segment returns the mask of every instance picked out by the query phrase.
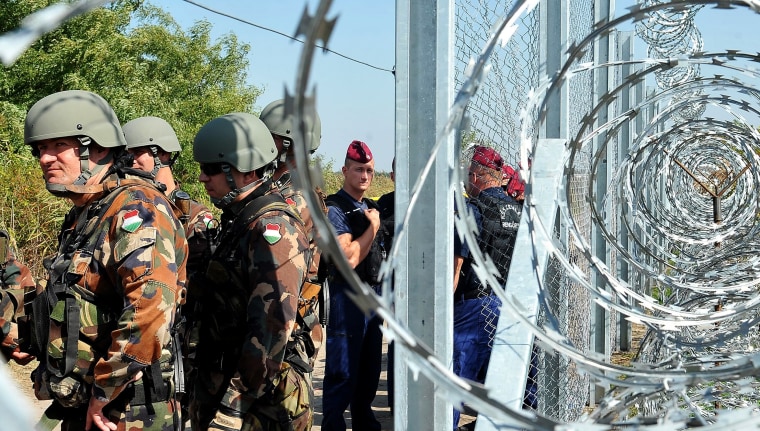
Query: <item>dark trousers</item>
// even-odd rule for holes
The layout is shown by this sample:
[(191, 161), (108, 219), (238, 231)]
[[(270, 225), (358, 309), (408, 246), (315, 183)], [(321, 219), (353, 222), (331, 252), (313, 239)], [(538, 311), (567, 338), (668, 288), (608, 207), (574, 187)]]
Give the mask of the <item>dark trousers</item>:
[(370, 407), (376, 395), (381, 370), (382, 334), (380, 327), (382, 320), (376, 316), (367, 317), (351, 300), (346, 294), (347, 285), (332, 283), (330, 287), (330, 318), (327, 330), (325, 375), (323, 385), (323, 410), (322, 431), (343, 431), (347, 429), (343, 414), (350, 405), (353, 430), (379, 431), (381, 427)]
[[(492, 348), (492, 343), (498, 318), (501, 301), (495, 296), (488, 296), (481, 298), (462, 300), (456, 300), (454, 306), (454, 344), (453, 371), (457, 376), (482, 383), (485, 372), (480, 372), (488, 366)], [(458, 425), (460, 411), (454, 408), (453, 427), (456, 431)]]
[(387, 370), (386, 374), (388, 399), (388, 405), (393, 413), (394, 405), (395, 375), (394, 369), (395, 363), (395, 351), (393, 342), (388, 342), (387, 359)]

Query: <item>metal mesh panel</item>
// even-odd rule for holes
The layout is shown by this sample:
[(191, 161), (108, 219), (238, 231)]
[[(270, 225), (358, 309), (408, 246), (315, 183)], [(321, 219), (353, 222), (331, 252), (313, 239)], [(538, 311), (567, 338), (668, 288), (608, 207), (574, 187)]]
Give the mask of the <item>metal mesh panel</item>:
[[(544, 414), (561, 421), (571, 421), (577, 419), (588, 402), (589, 386), (589, 378), (580, 374), (574, 364), (563, 356), (549, 354), (541, 349), (537, 349), (538, 371), (534, 381), (529, 382), (529, 386), (536, 383), (538, 390), (537, 403), (532, 407)], [(553, 255), (549, 260), (543, 281), (547, 287), (548, 301), (561, 326), (560, 331), (564, 332), (579, 346), (588, 346), (589, 342), (588, 338), (591, 304), (589, 296), (582, 288), (568, 279), (560, 262)], [(584, 259), (572, 245), (563, 250), (571, 255), (573, 259)], [(555, 226), (555, 236), (561, 240), (562, 230)], [(543, 325), (547, 324), (544, 313), (540, 313), (539, 322)], [(576, 178), (575, 184), (581, 184), (585, 179)]]
[[(522, 20), (521, 25), (516, 34), (504, 48), (495, 50), (490, 60), (492, 70), (483, 80), (481, 87), (468, 106), (471, 122), (469, 142), (475, 141), (483, 143), (497, 149), (507, 162), (514, 165), (517, 158), (520, 127), (519, 118), (520, 112), (525, 106), (529, 90), (537, 84), (539, 67), (538, 26), (538, 12), (535, 11)], [(479, 55), (489, 36), (491, 26), (498, 17), (504, 15), (512, 3), (503, 1), (461, 0), (456, 2), (456, 42), (455, 85), (459, 88), (465, 79), (464, 72), (471, 58), (475, 58)]]
[[(589, 294), (579, 285), (567, 279), (567, 287), (559, 293), (565, 297), (561, 300), (567, 307), (561, 311), (567, 326), (564, 331), (577, 348), (589, 351), (591, 341), (589, 337), (592, 315), (592, 304)], [(586, 202), (588, 198), (588, 176), (591, 171), (591, 161), (593, 149), (587, 144), (576, 166), (576, 173), (570, 180), (569, 189), (570, 209), (581, 233), (590, 243), (591, 231), (591, 221)], [(577, 419), (588, 401), (589, 387), (589, 377), (578, 374), (572, 364), (568, 363), (567, 370), (559, 383), (566, 398), (555, 407), (558, 411), (558, 418), (569, 421)], [(569, 136), (577, 136), (582, 124), (582, 115), (590, 110), (593, 103), (592, 96), (594, 92), (594, 78), (591, 70), (576, 75), (569, 80)], [(570, 26), (568, 43), (572, 44), (585, 38), (592, 28), (594, 15), (593, 2), (578, 0), (569, 3)], [(586, 274), (590, 275), (589, 267), (584, 257), (575, 246), (573, 241), (569, 241), (567, 252), (569, 257), (581, 268), (586, 268)], [(593, 50), (589, 50), (581, 62), (593, 61)]]
[[(540, 66), (539, 7), (523, 18), (515, 35), (503, 48), (496, 49), (490, 59), (491, 70), (484, 78), (479, 89), (468, 106), (470, 130), (464, 134), (463, 145), (477, 143), (495, 148), (509, 164), (514, 165), (518, 159), (520, 123), (520, 112), (526, 106), (529, 89), (537, 86)], [(529, 369), (525, 405), (560, 420), (573, 420), (579, 417), (588, 400), (589, 378), (577, 372), (574, 364), (559, 355), (550, 355), (539, 348), (534, 348), (532, 360), (525, 364)], [(558, 262), (551, 260), (544, 276), (553, 309), (552, 313), (559, 318), (562, 327), (558, 329), (569, 337), (577, 347), (585, 350), (589, 348), (589, 331), (591, 323), (591, 303), (589, 295), (581, 286), (569, 280)], [(505, 1), (461, 0), (456, 2), (456, 48), (455, 79), (457, 87), (462, 85), (468, 63), (480, 53), (488, 37), (493, 22), (510, 8), (512, 2)], [(570, 97), (569, 105), (571, 134), (577, 134), (581, 123), (581, 116), (592, 106), (593, 76), (591, 71), (577, 74), (569, 81)], [(580, 229), (589, 240), (591, 223), (586, 203), (591, 151), (590, 147), (583, 165), (570, 185), (576, 220), (583, 224)], [(593, 2), (578, 0), (570, 3), (571, 41), (581, 39), (589, 33), (593, 22)], [(578, 261), (585, 257), (571, 244), (566, 251), (581, 267), (589, 266)], [(584, 61), (593, 60), (593, 51), (589, 51)], [(566, 234), (557, 230), (558, 239)], [(544, 323), (539, 315), (539, 325)]]

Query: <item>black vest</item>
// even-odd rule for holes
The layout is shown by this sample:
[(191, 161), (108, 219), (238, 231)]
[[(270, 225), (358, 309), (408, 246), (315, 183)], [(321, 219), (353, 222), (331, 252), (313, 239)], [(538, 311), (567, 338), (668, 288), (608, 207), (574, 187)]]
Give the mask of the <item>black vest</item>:
[(387, 235), (386, 251), (390, 251), (395, 233), (395, 192), (390, 192), (380, 197), (377, 202), (379, 208), (381, 221)]
[[(355, 268), (356, 273), (361, 280), (371, 285), (378, 285), (381, 281), (380, 276), (380, 267), (386, 256), (386, 246), (387, 234), (381, 222), (381, 225), (371, 245), (370, 251), (365, 258)], [(370, 227), (370, 223), (363, 211), (355, 206), (352, 201), (341, 195), (336, 193), (327, 197), (325, 200), (326, 206), (333, 206), (338, 208), (344, 213), (347, 218), (348, 224), (351, 230), (352, 239), (359, 237)], [(344, 279), (339, 272), (335, 268), (331, 268), (332, 281), (343, 281)], [(369, 208), (378, 209), (377, 204), (373, 200), (364, 198), (363, 201)]]
[[(478, 248), (492, 259), (500, 274), (497, 279), (502, 286), (506, 281), (522, 212), (522, 205), (507, 196), (499, 197), (492, 196), (481, 193), (477, 198), (473, 198), (470, 202), (476, 206), (482, 215), (482, 229), (478, 237)], [(472, 261), (470, 257), (463, 265), (463, 272), (465, 275), (463, 291), (479, 288), (482, 284), (475, 273), (470, 269)]]

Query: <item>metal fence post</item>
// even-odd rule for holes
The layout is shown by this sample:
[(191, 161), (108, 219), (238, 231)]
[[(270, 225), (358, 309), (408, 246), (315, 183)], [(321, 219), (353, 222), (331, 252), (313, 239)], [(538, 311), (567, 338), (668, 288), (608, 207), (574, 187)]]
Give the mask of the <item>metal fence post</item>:
[[(629, 145), (632, 139), (633, 124), (629, 122), (626, 126), (622, 128), (618, 137), (617, 166), (621, 164), (628, 153)], [(634, 50), (634, 35), (632, 31), (618, 33), (618, 50), (621, 61), (633, 58)], [(630, 322), (622, 314), (618, 316), (619, 332), (619, 343), (621, 351), (630, 351), (632, 347), (632, 334)], [(635, 87), (630, 87), (621, 93), (620, 107), (620, 111), (625, 112), (633, 108), (635, 101)], [(619, 261), (618, 272), (620, 279), (631, 283), (630, 270), (628, 264), (624, 258)], [(618, 226), (618, 236), (622, 249), (628, 249), (629, 244), (627, 230), (622, 226)], [(621, 68), (621, 76), (630, 76), (633, 71), (633, 66), (625, 63)], [(622, 214), (621, 202), (616, 202), (618, 214)], [(622, 196), (622, 184), (619, 188), (619, 192)]]
[[(401, 0), (396, 3), (397, 10), (396, 133), (397, 156), (396, 213), (401, 215), (408, 206), (412, 178), (418, 178), (448, 117), (453, 101), (453, 0)], [(449, 175), (454, 159), (454, 138), (450, 135), (437, 154), (431, 174), (424, 186), (406, 229), (408, 241), (401, 248), (401, 260), (407, 264), (396, 274), (396, 314), (422, 341), (430, 346), (444, 363), (451, 363), (453, 339), (452, 332), (453, 298), (453, 196), (449, 191)], [(403, 349), (396, 349), (396, 394), (394, 402), (394, 430), (452, 429), (452, 405), (444, 395), (435, 391), (436, 385), (422, 375), (416, 379), (406, 370)]]

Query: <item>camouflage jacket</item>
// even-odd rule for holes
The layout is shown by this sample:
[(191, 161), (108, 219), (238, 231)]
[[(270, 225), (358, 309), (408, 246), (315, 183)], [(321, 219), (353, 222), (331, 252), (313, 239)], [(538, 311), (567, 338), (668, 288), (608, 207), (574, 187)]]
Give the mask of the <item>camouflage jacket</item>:
[[(241, 393), (250, 400), (257, 399), (270, 392), (282, 367), (288, 345), (294, 328), (299, 290), (307, 273), (305, 257), (308, 246), (308, 240), (301, 220), (295, 213), (267, 205), (254, 218), (251, 208), (262, 205), (260, 199), (274, 198), (287, 208), (280, 193), (264, 184), (240, 201), (230, 205), (222, 215), (220, 239), (208, 266), (201, 307), (201, 333), (198, 348), (198, 382), (208, 394)], [(239, 408), (238, 400), (224, 399), (222, 403), (234, 408)]]
[(189, 252), (187, 262), (187, 275), (189, 280), (195, 272), (202, 270), (201, 266), (206, 255), (209, 245), (209, 229), (212, 229), (215, 223), (213, 214), (208, 208), (199, 202), (192, 199), (187, 199), (187, 214), (184, 214), (180, 202), (182, 198), (178, 198), (178, 192), (183, 192), (179, 189), (175, 189), (169, 196), (170, 201), (175, 203), (175, 213), (182, 223), (184, 227), (185, 234), (188, 244)]
[[(17, 319), (25, 314), (24, 305), (36, 293), (36, 284), (27, 266), (17, 260), (13, 249), (9, 245), (0, 248), (5, 250), (4, 260), (0, 265), (0, 307), (0, 338), (3, 348), (14, 349), (19, 345)], [(5, 236), (0, 241), (7, 242), (9, 238)]]
[[(274, 183), (288, 203), (297, 210), (303, 222), (306, 233), (309, 241), (310, 259), (308, 277), (309, 280), (316, 280), (320, 258), (320, 253), (316, 243), (316, 232), (311, 214), (311, 210), (308, 206), (302, 191), (295, 188), (292, 183), (290, 172), (286, 172)], [(321, 192), (321, 190), (317, 190), (322, 211), (326, 214), (327, 210), (324, 201), (324, 196)]]
[[(66, 368), (66, 347), (73, 337), (66, 331), (71, 311), (69, 299), (73, 297), (80, 308), (77, 354), (72, 373), (87, 384), (92, 384), (92, 396), (112, 401), (136, 373), (165, 356), (172, 338), (170, 331), (181, 291), (185, 286), (187, 245), (182, 227), (165, 195), (149, 182), (129, 176), (118, 180), (113, 174), (103, 181), (106, 191), (92, 195), (84, 205), (72, 208), (59, 235), (59, 251), (48, 266), (49, 276), (45, 295), (59, 295), (58, 300), (49, 312), (50, 323), (46, 341), (47, 357), (42, 359), (38, 375), (49, 378), (52, 371)], [(39, 318), (37, 303), (35, 303), (35, 318)], [(66, 290), (61, 298), (61, 286), (65, 286)]]

